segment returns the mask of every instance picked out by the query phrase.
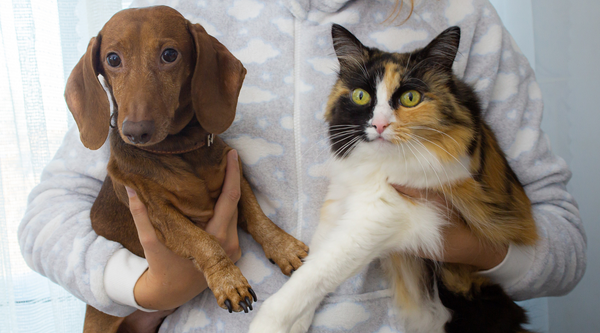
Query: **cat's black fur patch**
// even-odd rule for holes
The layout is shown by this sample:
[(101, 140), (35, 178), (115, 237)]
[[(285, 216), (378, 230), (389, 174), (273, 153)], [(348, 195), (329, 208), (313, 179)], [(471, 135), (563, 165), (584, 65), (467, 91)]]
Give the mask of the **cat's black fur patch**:
[(499, 285), (483, 285), (479, 292), (472, 291), (474, 296), (472, 299), (450, 292), (438, 279), (437, 286), (440, 299), (442, 303), (446, 308), (450, 309), (453, 314), (451, 321), (445, 324), (445, 331), (448, 333), (495, 333), (518, 332), (525, 332), (520, 326), (527, 323), (527, 317), (525, 311), (508, 297)]

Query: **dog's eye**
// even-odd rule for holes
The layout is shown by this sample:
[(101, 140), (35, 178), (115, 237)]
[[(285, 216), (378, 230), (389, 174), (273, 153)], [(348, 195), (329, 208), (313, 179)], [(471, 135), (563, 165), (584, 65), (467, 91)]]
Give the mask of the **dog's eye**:
[(177, 59), (178, 53), (176, 50), (172, 49), (168, 49), (164, 50), (161, 57), (163, 61), (168, 62), (166, 63), (171, 63), (175, 61)]
[(106, 59), (108, 64), (112, 67), (117, 67), (121, 64), (121, 60), (119, 56), (115, 53), (112, 53), (108, 54)]

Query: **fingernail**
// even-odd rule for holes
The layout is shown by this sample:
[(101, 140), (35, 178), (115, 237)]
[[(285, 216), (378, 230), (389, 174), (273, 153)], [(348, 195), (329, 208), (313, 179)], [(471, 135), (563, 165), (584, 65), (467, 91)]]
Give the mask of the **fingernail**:
[(129, 198), (135, 197), (137, 195), (135, 191), (132, 189), (126, 186), (125, 187)]
[(234, 148), (233, 150), (233, 154), (236, 161), (238, 160), (238, 154), (236, 150)]

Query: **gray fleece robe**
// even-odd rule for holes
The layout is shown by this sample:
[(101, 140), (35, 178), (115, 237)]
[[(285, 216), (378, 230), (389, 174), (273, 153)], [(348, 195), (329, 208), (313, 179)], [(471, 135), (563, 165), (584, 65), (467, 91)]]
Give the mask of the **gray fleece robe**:
[[(308, 244), (318, 222), (319, 210), (327, 188), (326, 168), (328, 145), (323, 115), (329, 90), (335, 81), (337, 64), (331, 41), (331, 23), (338, 23), (349, 29), (366, 45), (390, 51), (406, 52), (425, 45), (447, 27), (458, 24), (462, 30), (460, 49), (454, 67), (455, 73), (473, 85), (482, 100), (485, 119), (496, 133), (500, 144), (530, 198), (541, 238), (534, 248), (511, 247), (505, 262), (485, 274), (500, 282), (515, 299), (565, 294), (580, 280), (585, 268), (585, 236), (576, 203), (565, 187), (571, 175), (566, 163), (551, 152), (548, 140), (540, 129), (543, 106), (540, 91), (531, 68), (487, 0), (415, 0), (414, 14), (403, 25), (397, 24), (409, 13), (407, 4), (395, 24), (382, 24), (394, 6), (394, 1), (296, 0), (266, 1), (252, 0), (202, 1), (176, 0), (136, 2), (134, 6), (165, 4), (174, 7), (190, 20), (201, 24), (243, 62), (248, 71), (240, 97), (236, 120), (222, 138), (240, 152), (245, 174), (253, 186), (263, 210), (275, 223)], [(135, 257), (120, 245), (97, 236), (91, 228), (89, 211), (105, 177), (109, 151), (107, 144), (95, 152), (82, 147), (77, 128), (71, 128), (54, 158), (44, 171), (41, 182), (31, 193), (26, 214), (19, 228), (19, 239), (23, 256), (30, 266), (94, 307), (114, 315), (124, 316), (134, 312), (133, 285), (146, 266), (145, 260)], [(391, 308), (390, 292), (378, 262), (373, 262), (366, 269), (347, 281), (325, 300), (317, 313), (310, 332), (403, 332)], [(230, 314), (218, 307), (210, 290), (206, 290), (167, 318), (159, 332), (245, 332), (254, 314)], [(260, 246), (242, 231), (240, 237), (243, 255), (238, 265), (262, 301), (277, 290), (288, 279), (265, 258)]]

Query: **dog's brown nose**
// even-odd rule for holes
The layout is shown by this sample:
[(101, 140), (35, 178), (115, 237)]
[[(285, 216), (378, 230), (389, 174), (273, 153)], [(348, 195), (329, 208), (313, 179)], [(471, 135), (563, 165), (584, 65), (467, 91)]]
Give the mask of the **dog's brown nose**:
[(153, 134), (155, 128), (154, 121), (143, 121), (135, 122), (127, 120), (123, 122), (122, 128), (122, 132), (125, 137), (127, 137), (130, 142), (134, 144), (140, 144), (147, 143), (151, 138)]

